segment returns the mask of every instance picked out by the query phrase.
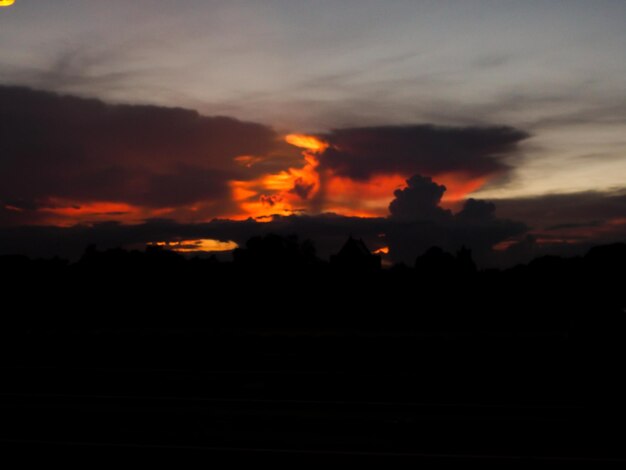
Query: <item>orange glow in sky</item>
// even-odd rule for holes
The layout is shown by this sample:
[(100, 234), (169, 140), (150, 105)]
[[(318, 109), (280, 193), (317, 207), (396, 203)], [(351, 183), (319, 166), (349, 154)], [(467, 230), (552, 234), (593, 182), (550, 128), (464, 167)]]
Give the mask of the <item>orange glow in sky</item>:
[[(322, 212), (333, 212), (344, 216), (367, 217), (384, 217), (388, 215), (388, 208), (395, 190), (406, 187), (406, 179), (412, 175), (398, 174), (377, 174), (365, 181), (335, 175), (332, 170), (325, 170), (321, 179), (319, 165), (319, 156), (329, 147), (328, 143), (315, 136), (303, 134), (289, 134), (284, 137), (286, 143), (302, 149), (304, 165), (298, 168), (293, 167), (276, 173), (269, 173), (250, 181), (230, 181), (232, 196), (242, 213), (233, 215), (233, 218), (262, 217), (274, 214), (289, 214), (299, 211)], [(473, 177), (466, 174), (452, 172), (433, 176), (433, 180), (447, 188), (442, 201), (443, 205), (456, 210), (469, 195), (484, 186), (487, 181), (485, 177)], [(242, 156), (235, 159), (240, 165), (251, 166), (259, 160), (251, 156)], [(311, 200), (316, 201), (312, 210)], [(319, 193), (321, 199), (314, 200)]]
[(402, 175), (376, 175), (366, 181), (359, 181), (344, 177), (334, 176), (330, 174), (327, 178), (325, 190), (325, 198), (327, 202), (326, 210), (347, 216), (368, 217), (378, 217), (388, 215), (388, 207), (395, 190), (406, 186), (406, 177)]
[(440, 184), (444, 185), (447, 189), (443, 196), (442, 201), (445, 202), (454, 202), (464, 200), (472, 193), (482, 188), (487, 182), (487, 177), (473, 177), (460, 173), (445, 173), (433, 177), (433, 180)]
[(262, 161), (262, 159), (263, 158), (254, 156), (248, 155), (244, 155), (236, 157), (235, 156), (234, 160), (237, 164), (245, 167), (250, 168), (260, 161)]
[(63, 226), (69, 226), (79, 223), (99, 222), (113, 220), (128, 223), (133, 223), (140, 222), (143, 217), (141, 213), (145, 213), (146, 218), (150, 216), (149, 211), (145, 211), (141, 208), (126, 203), (118, 202), (99, 201), (95, 202), (81, 202), (52, 199), (48, 201), (50, 206), (40, 208), (39, 211), (46, 215), (46, 220), (48, 224)]
[[(261, 218), (274, 214), (291, 214), (305, 208), (308, 201), (316, 195), (320, 188), (320, 179), (317, 169), (319, 162), (317, 155), (328, 148), (328, 144), (314, 136), (299, 134), (290, 134), (285, 137), (285, 141), (291, 145), (302, 149), (303, 167), (292, 167), (277, 173), (271, 173), (263, 175), (256, 179), (248, 181), (234, 180), (230, 182), (231, 194), (242, 213), (233, 215), (232, 218), (237, 219), (252, 217)], [(245, 166), (252, 166), (256, 161), (254, 157), (245, 156), (235, 158), (237, 162)]]
[(133, 206), (125, 203), (107, 202), (92, 202), (67, 206), (44, 208), (42, 211), (51, 213), (57, 215), (71, 217), (106, 215), (109, 214), (113, 215), (117, 214), (120, 215), (126, 213), (133, 212), (134, 210)]
[[(395, 190), (405, 188), (407, 178), (411, 176), (398, 174), (392, 175), (374, 175), (369, 180), (363, 181), (354, 180), (350, 178), (335, 176), (331, 173), (326, 175), (325, 198), (326, 203), (325, 210), (347, 216), (370, 217), (384, 217), (388, 215), (388, 206), (393, 199)], [(443, 206), (451, 208), (460, 209), (461, 204), (455, 205), (456, 202), (461, 202), (483, 186), (487, 182), (487, 178), (477, 178), (458, 173), (450, 173), (433, 176), (433, 180), (439, 184), (443, 184), (447, 188), (442, 200)]]
[(302, 134), (290, 134), (285, 137), (285, 141), (291, 145), (311, 151), (315, 153), (321, 153), (326, 150), (329, 146), (329, 144), (314, 136)]
[[(340, 215), (356, 217), (385, 217), (389, 215), (388, 209), (396, 190), (406, 187), (406, 179), (412, 175), (398, 174), (376, 174), (364, 181), (336, 175), (333, 170), (320, 168), (320, 157), (330, 144), (315, 136), (303, 134), (287, 134), (283, 140), (301, 151), (301, 165), (293, 165), (281, 171), (262, 174), (253, 179), (237, 179), (228, 182), (233, 205), (226, 214), (219, 215), (236, 220), (244, 220), (251, 217), (260, 221), (271, 220), (271, 215), (289, 215), (302, 212), (313, 213), (332, 212)], [(152, 208), (136, 206), (122, 202), (95, 201), (87, 202), (59, 200), (50, 200), (48, 204), (39, 210), (47, 215), (45, 223), (57, 225), (68, 225), (114, 220), (124, 223), (137, 223), (152, 217), (170, 217), (176, 220), (186, 217), (196, 221), (198, 210), (197, 204), (186, 207)], [(475, 178), (462, 173), (447, 173), (432, 176), (434, 181), (447, 187), (442, 202), (442, 206), (455, 210), (460, 209), (463, 200), (486, 184), (487, 178)], [(248, 168), (264, 163), (264, 156), (242, 155), (234, 158), (236, 165)], [(11, 206), (7, 210), (19, 210)]]
[(192, 240), (183, 240), (167, 242), (159, 242), (149, 243), (150, 246), (159, 246), (180, 253), (207, 252), (222, 252), (231, 251), (237, 248), (238, 244), (233, 241), (223, 241), (212, 239), (196, 239)]
[(536, 237), (536, 241), (538, 245), (561, 244), (567, 243), (572, 244), (584, 242), (590, 239), (608, 236), (626, 226), (626, 218), (620, 217), (610, 219), (598, 226), (578, 227), (571, 227), (563, 228), (557, 231), (553, 230), (549, 231), (535, 231), (531, 234)]

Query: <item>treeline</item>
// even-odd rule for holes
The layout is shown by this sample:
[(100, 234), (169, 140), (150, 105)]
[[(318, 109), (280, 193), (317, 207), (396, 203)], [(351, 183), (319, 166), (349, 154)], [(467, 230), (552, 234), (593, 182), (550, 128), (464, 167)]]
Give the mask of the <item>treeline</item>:
[(87, 249), (79, 261), (72, 263), (59, 259), (33, 260), (18, 256), (0, 257), (0, 269), (2, 273), (3, 321), (43, 326), (62, 323), (125, 326), (193, 325), (198, 326), (252, 326), (344, 327), (372, 329), (479, 332), (500, 331), (518, 332), (541, 331), (587, 334), (600, 330), (605, 334), (620, 334), (626, 312), (626, 244), (598, 246), (579, 258), (542, 257), (527, 264), (504, 270), (477, 270), (468, 249), (451, 254), (434, 247), (418, 258), (413, 266), (398, 265), (382, 270), (379, 257), (368, 252), (361, 241), (350, 238), (342, 250), (328, 262), (317, 258), (313, 242), (270, 235), (253, 239), (233, 253), (233, 261), (224, 262), (214, 258), (187, 257), (159, 247), (149, 247), (144, 251)]

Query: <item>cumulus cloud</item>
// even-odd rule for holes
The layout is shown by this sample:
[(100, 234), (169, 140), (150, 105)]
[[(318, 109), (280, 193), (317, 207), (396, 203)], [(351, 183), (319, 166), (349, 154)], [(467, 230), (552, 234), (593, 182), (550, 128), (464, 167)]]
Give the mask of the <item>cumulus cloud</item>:
[(452, 172), (465, 174), (470, 177), (481, 177), (505, 174), (511, 170), (510, 158), (516, 153), (518, 144), (530, 136), (526, 132), (510, 127), (448, 127), (429, 125), (414, 125), (410, 126), (389, 126), (337, 129), (323, 136), (331, 144), (321, 157), (322, 166), (333, 170), (337, 175), (363, 180), (369, 179), (373, 174), (397, 174), (412, 175), (417, 173), (430, 176)]
[(400, 220), (436, 220), (450, 215), (450, 212), (441, 208), (439, 204), (446, 190), (446, 187), (433, 182), (431, 178), (418, 175), (414, 175), (406, 181), (407, 185), (406, 189), (399, 189), (394, 192), (395, 198), (390, 204), (389, 209), (392, 218)]
[(415, 175), (407, 180), (407, 188), (395, 191), (396, 198), (390, 204), (391, 219), (397, 223), (390, 225), (388, 235), (391, 256), (400, 261), (413, 260), (431, 246), (438, 246), (449, 251), (455, 251), (464, 246), (472, 249), (478, 258), (486, 259), (496, 244), (526, 232), (527, 228), (523, 223), (497, 218), (495, 214), (495, 205), (490, 202), (472, 199), (467, 200), (459, 213), (455, 214), (441, 208), (439, 204), (445, 192), (446, 188), (433, 182), (430, 178)]
[(492, 202), (470, 198), (465, 203), (461, 211), (456, 216), (461, 220), (474, 221), (489, 220), (493, 220), (495, 217), (496, 205)]

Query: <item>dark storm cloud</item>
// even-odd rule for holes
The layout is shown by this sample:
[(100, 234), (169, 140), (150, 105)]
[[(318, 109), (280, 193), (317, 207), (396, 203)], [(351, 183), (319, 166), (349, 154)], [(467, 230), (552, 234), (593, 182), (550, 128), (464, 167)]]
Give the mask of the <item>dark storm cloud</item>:
[(436, 220), (451, 215), (449, 211), (442, 209), (439, 204), (446, 190), (446, 187), (433, 182), (431, 178), (415, 175), (407, 180), (407, 187), (403, 189), (399, 189), (394, 192), (395, 198), (390, 204), (389, 209), (392, 218), (400, 220)]
[(210, 169), (206, 169), (199, 166), (185, 166), (174, 169), (168, 173), (153, 175), (150, 179), (144, 195), (146, 200), (152, 205), (163, 206), (179, 206), (210, 198), (229, 198), (229, 192), (225, 183), (236, 174), (232, 172)]
[(0, 201), (4, 206), (16, 200), (31, 206), (51, 198), (91, 201), (98, 200), (117, 201), (151, 207), (168, 206), (224, 197), (227, 193), (227, 179), (238, 176), (247, 177), (253, 170), (236, 165), (232, 158), (244, 154), (257, 155), (267, 153), (275, 144), (277, 135), (269, 127), (225, 117), (205, 117), (191, 110), (150, 106), (109, 105), (97, 100), (65, 96), (19, 87), (0, 86)]
[(493, 203), (488, 201), (478, 200), (470, 198), (465, 203), (461, 211), (457, 214), (457, 218), (469, 221), (492, 220), (495, 218), (496, 205)]
[(518, 220), (525, 220), (533, 229), (546, 230), (553, 230), (568, 228), (591, 228), (605, 225), (626, 218), (626, 188), (610, 191), (591, 191), (563, 194), (552, 194), (533, 197), (495, 200), (499, 214)]
[(377, 173), (392, 174), (421, 174), (432, 175), (453, 172), (461, 172), (473, 177), (488, 176), (507, 173), (511, 169), (509, 160), (515, 152), (519, 143), (529, 137), (527, 133), (511, 127), (443, 127), (431, 125), (416, 125), (412, 126), (388, 126), (338, 129), (324, 136), (331, 144), (322, 157), (322, 165), (333, 170), (339, 175), (364, 180)]
[(489, 260), (494, 245), (505, 240), (524, 234), (527, 230), (526, 224), (496, 217), (494, 203), (472, 199), (467, 200), (459, 213), (455, 214), (438, 206), (447, 188), (434, 182), (429, 178), (417, 175), (408, 179), (406, 188), (395, 192), (396, 198), (390, 203), (390, 210), (392, 223), (388, 228), (387, 238), (393, 258), (399, 261), (408, 261), (413, 260), (431, 246), (438, 246), (449, 251), (457, 251), (463, 246), (471, 248), (479, 261)]

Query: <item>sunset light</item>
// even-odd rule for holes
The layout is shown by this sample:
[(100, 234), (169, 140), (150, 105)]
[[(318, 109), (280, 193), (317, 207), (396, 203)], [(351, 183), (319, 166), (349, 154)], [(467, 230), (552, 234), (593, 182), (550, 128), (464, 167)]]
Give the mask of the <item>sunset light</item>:
[(432, 178), (438, 183), (443, 184), (447, 189), (442, 202), (454, 202), (461, 201), (469, 197), (472, 193), (477, 191), (483, 187), (489, 180), (485, 177), (474, 177), (460, 173), (452, 172), (436, 175)]
[(83, 451), (94, 456), (132, 454), (194, 456), (246, 466), (281, 462), (358, 467), (367, 461), (383, 468), (400, 461), (416, 468), (449, 461), (506, 468), (511, 461), (626, 463), (626, 436), (622, 436), (625, 387), (620, 386), (626, 343), (626, 0), (340, 0), (0, 0), (0, 269), (3, 287), (0, 446), (24, 456)]
[[(320, 178), (317, 168), (319, 164), (318, 155), (328, 148), (328, 144), (314, 136), (301, 134), (289, 134), (284, 138), (287, 143), (302, 150), (302, 167), (291, 167), (279, 172), (265, 174), (255, 179), (249, 180), (234, 180), (229, 183), (233, 200), (237, 203), (242, 213), (231, 215), (236, 219), (251, 217), (262, 219), (273, 214), (286, 215), (308, 210), (309, 201), (314, 198), (320, 189)], [(250, 167), (260, 161), (259, 157), (241, 156), (234, 159), (241, 165)]]
[(311, 151), (315, 153), (320, 153), (327, 149), (329, 145), (325, 142), (315, 136), (303, 134), (290, 134), (285, 137), (285, 141), (291, 145)]
[[(626, 67), (622, 52), (626, 3), (600, 0), (597, 7), (521, 2), (512, 15), (510, 6), (479, 0), (457, 7), (419, 2), (348, 1), (354, 8), (330, 4), (302, 11), (297, 0), (287, 8), (276, 2), (191, 2), (182, 9), (175, 1), (151, 0), (159, 6), (147, 10), (130, 2), (34, 2), (2, 0), (0, 19), (4, 54), (0, 69), (0, 229), (28, 230), (32, 227), (132, 231), (131, 246), (170, 239), (216, 240), (225, 232), (208, 230), (212, 225), (233, 224), (231, 241), (274, 228), (312, 238), (326, 232), (329, 219), (338, 225), (333, 237), (362, 236), (372, 249), (390, 248), (387, 258), (410, 263), (430, 243), (480, 245), (480, 251), (505, 253), (530, 234), (536, 245), (557, 249), (622, 240), (626, 234), (623, 141), (626, 128), (620, 106)], [(168, 31), (168, 41), (155, 49), (151, 31)], [(15, 251), (25, 253), (30, 237), (14, 237)], [(417, 51), (416, 44), (436, 46), (437, 53)], [(205, 248), (213, 242), (193, 241), (179, 245)], [(395, 243), (420, 244), (402, 252)], [(394, 224), (423, 223), (417, 230)], [(321, 241), (324, 251), (340, 243)], [(163, 224), (172, 232), (150, 232)], [(384, 241), (374, 239), (379, 232), (388, 234)], [(31, 242), (36, 253), (42, 243)]]
[(237, 248), (238, 244), (233, 241), (223, 241), (212, 239), (196, 239), (194, 240), (184, 240), (165, 242), (152, 242), (147, 245), (152, 246), (156, 246), (171, 250), (180, 253), (213, 252), (226, 252), (231, 251)]

